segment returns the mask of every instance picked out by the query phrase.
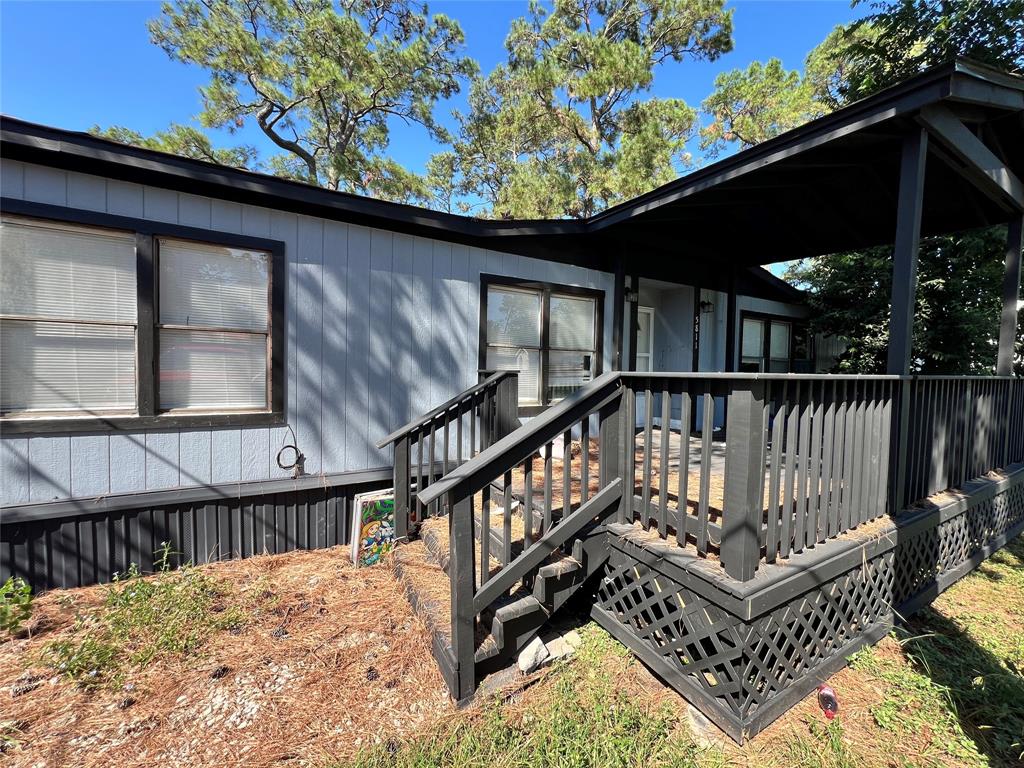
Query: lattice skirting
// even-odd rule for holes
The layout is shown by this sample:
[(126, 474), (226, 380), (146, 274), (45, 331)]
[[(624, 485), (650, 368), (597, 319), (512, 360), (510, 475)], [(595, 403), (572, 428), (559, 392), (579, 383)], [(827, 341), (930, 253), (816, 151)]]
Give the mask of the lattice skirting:
[(694, 582), (682, 583), (677, 568), (674, 577), (631, 556), (626, 548), (614, 544), (607, 573), (599, 585), (594, 617), (739, 743), (765, 727), (842, 666), (849, 655), (867, 643), (876, 642), (890, 630), (895, 616), (904, 616), (934, 598), (1024, 528), (1024, 476), (998, 495), (967, 502), (963, 511), (947, 519), (937, 510), (931, 523), (919, 520), (889, 537), (891, 546), (874, 546), (868, 559), (849, 558), (856, 566), (794, 598), (790, 593), (772, 608), (748, 621), (740, 618), (693, 589)]

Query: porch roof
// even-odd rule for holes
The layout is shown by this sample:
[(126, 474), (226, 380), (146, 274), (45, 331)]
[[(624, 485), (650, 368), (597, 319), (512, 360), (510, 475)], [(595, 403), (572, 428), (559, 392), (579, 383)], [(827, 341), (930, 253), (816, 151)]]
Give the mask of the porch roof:
[(921, 230), (925, 237), (1007, 222), (1024, 204), (1019, 179), (1024, 176), (1024, 79), (962, 59), (926, 71), (913, 78), (594, 216), (587, 224), (589, 232), (613, 233), (621, 240), (658, 252), (677, 251), (682, 232), (686, 243), (685, 258), (725, 258), (737, 265), (763, 264), (893, 243), (896, 228), (901, 154), (906, 136), (934, 126), (935, 113), (952, 118), (982, 142), (992, 157), (971, 156), (1001, 178), (1012, 193), (982, 191), (961, 155), (962, 148), (943, 141), (929, 142)]
[[(111, 177), (537, 257), (610, 270), (625, 253), (630, 269), (645, 277), (680, 280), (680, 268), (706, 287), (723, 287), (723, 266), (745, 267), (893, 242), (895, 232), (901, 150), (906, 136), (920, 129), (923, 114), (940, 107), (980, 137), (996, 162), (1010, 172), (1009, 186), (1024, 174), (1024, 80), (962, 59), (937, 67), (861, 101), (708, 166), (586, 220), (484, 220), (383, 201), (125, 145), (77, 132), (42, 126), (4, 116), (0, 125), (2, 156)], [(981, 191), (955, 153), (937, 141), (929, 145), (921, 234), (932, 235), (1006, 222), (1014, 209), (1013, 200)], [(774, 290), (756, 272), (741, 276), (751, 290)]]

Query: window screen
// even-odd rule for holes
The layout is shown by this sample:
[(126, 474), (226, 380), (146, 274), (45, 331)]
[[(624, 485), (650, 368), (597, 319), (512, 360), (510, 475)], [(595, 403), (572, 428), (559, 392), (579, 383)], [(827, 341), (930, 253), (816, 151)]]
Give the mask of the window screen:
[(135, 235), (114, 231), (7, 218), (0, 223), (0, 409), (4, 413), (60, 412), (68, 415), (133, 410), (136, 406), (135, 342), (137, 315)]
[(492, 285), (486, 288), (486, 348), (483, 363), (488, 370), (518, 370), (519, 403), (526, 406), (547, 404), (563, 398), (594, 377), (597, 358), (597, 298), (560, 293), (547, 287)]
[(159, 362), (158, 403), (162, 410), (195, 409), (226, 411), (267, 409), (268, 403), (269, 253), (166, 239), (159, 241)]

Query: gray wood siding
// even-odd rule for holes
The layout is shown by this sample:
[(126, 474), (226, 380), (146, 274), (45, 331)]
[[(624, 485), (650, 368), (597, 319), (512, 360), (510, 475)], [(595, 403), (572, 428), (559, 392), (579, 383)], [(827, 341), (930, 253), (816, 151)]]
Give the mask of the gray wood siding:
[(595, 288), (605, 291), (604, 361), (610, 360), (613, 276), (608, 273), (156, 188), (4, 160), (0, 172), (3, 196), (281, 240), (286, 243), (287, 267), (286, 328), (286, 426), (203, 430), (159, 430), (81, 435), (0, 438), (0, 504), (6, 505), (218, 483), (284, 478), (274, 459), (280, 447), (291, 442), (292, 429), (311, 475), (365, 469), (390, 465), (390, 455), (375, 448), (375, 440), (476, 381), (481, 272)]

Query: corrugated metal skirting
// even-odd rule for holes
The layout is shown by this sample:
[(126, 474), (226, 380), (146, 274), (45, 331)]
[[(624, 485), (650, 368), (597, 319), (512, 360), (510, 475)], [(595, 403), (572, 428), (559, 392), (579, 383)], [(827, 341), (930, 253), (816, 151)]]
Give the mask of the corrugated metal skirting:
[(351, 507), (353, 495), (381, 486), (377, 483), (313, 488), (232, 499), (223, 498), (150, 508), (83, 514), (0, 525), (0, 582), (12, 575), (24, 577), (36, 591), (52, 588), (66, 588), (110, 581), (114, 573), (124, 572), (134, 562), (144, 572), (151, 571), (164, 541), (171, 544), (173, 566), (189, 562), (199, 564), (225, 559), (304, 549), (324, 548), (349, 543)]

